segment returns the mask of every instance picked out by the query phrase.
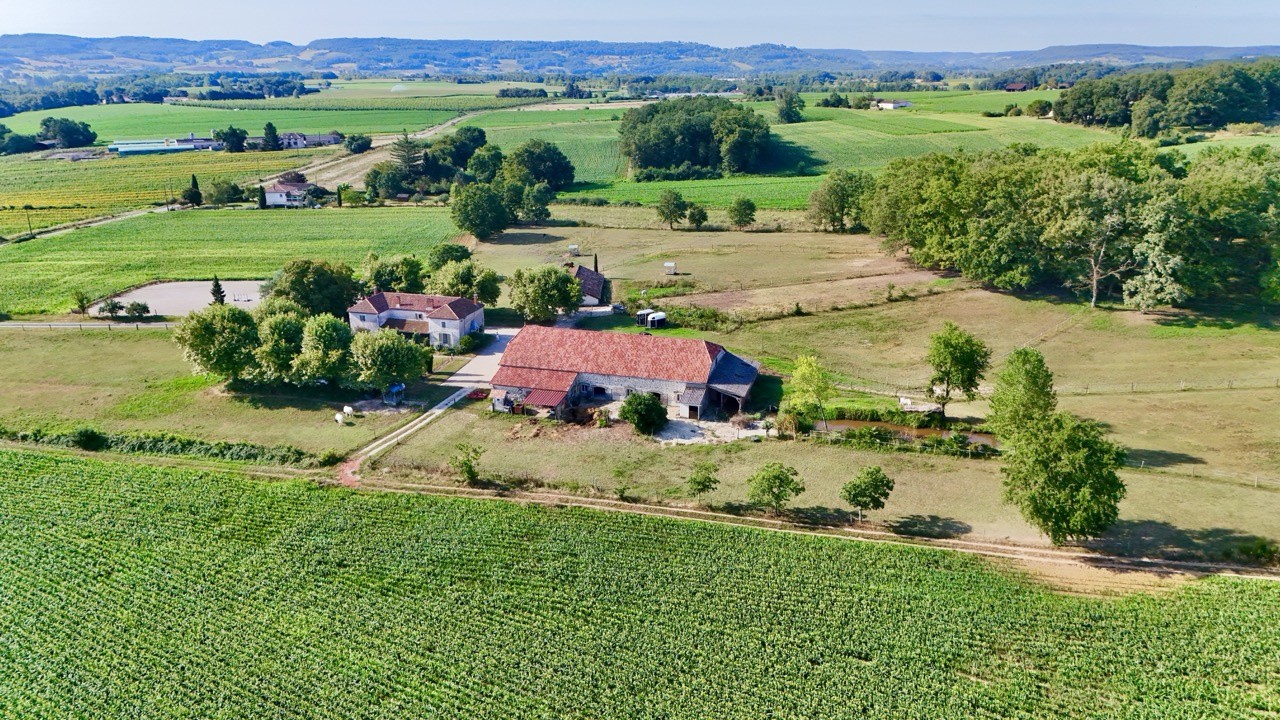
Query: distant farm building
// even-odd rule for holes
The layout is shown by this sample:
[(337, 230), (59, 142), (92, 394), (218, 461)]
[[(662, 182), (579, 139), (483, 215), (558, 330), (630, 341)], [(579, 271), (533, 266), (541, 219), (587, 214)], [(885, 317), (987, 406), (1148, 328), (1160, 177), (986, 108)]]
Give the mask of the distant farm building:
[(482, 331), (484, 327), (484, 306), (474, 300), (460, 297), (402, 293), (387, 293), (379, 292), (362, 299), (348, 309), (348, 319), (352, 329), (374, 331), (388, 327), (404, 334), (423, 337), (433, 346), (456, 347), (463, 336)]
[(118, 141), (108, 146), (109, 152), (115, 152), (122, 157), (136, 155), (165, 154), (201, 150), (223, 150), (224, 142), (211, 138), (198, 137), (192, 132), (187, 138), (169, 139), (131, 140)]
[(607, 290), (608, 282), (604, 275), (582, 265), (571, 266), (570, 272), (579, 282), (583, 295), (582, 304), (588, 306), (597, 306), (608, 299)]
[(1006, 84), (1004, 88), (1006, 92), (1021, 92), (1028, 91), (1030, 87), (1029, 83), (1010, 83)]
[(893, 110), (903, 108), (911, 107), (912, 103), (906, 100), (890, 99), (882, 99), (876, 101), (877, 108), (881, 110)]
[(682, 417), (697, 419), (715, 411), (735, 415), (745, 406), (758, 375), (758, 365), (733, 354), (717, 344), (694, 339), (533, 326), (525, 326), (508, 344), (492, 382), (494, 410), (514, 412), (530, 408), (547, 410), (560, 417), (570, 406), (621, 400), (635, 393), (651, 393)]
[(294, 208), (307, 206), (312, 202), (307, 192), (316, 187), (313, 183), (277, 183), (265, 189), (265, 202), (268, 207), (277, 207)]
[(279, 135), (282, 147), (286, 149), (297, 149), (333, 145), (342, 141), (342, 136), (336, 133), (310, 134), (291, 132), (287, 132)]

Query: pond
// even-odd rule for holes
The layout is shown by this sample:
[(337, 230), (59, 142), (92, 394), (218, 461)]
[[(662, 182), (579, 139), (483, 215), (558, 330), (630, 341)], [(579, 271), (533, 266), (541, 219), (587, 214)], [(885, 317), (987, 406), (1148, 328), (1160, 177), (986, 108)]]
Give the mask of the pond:
[[(998, 440), (993, 434), (969, 431), (957, 431), (933, 428), (917, 428), (885, 422), (856, 420), (828, 420), (826, 426), (829, 430), (838, 432), (851, 429), (874, 427), (892, 431), (904, 439), (916, 441), (931, 437), (949, 438), (958, 435), (965, 437), (972, 444), (989, 446), (995, 448), (999, 447)], [(824, 426), (820, 421), (815, 429), (820, 429)]]

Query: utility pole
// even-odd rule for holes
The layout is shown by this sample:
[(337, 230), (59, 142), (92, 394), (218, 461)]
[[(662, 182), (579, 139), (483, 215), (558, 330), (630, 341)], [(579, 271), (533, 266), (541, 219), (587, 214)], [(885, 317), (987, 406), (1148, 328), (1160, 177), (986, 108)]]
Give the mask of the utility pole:
[(33, 206), (27, 203), (24, 207), (25, 214), (28, 226), (28, 239), (34, 238), (34, 234), (30, 216), (30, 212)]

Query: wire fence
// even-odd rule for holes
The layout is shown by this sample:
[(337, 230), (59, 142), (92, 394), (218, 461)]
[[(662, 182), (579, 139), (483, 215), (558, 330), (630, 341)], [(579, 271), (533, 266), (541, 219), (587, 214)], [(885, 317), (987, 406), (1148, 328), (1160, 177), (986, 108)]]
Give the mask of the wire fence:
[[(1280, 376), (1265, 377), (1213, 379), (1201, 378), (1172, 381), (1135, 381), (1125, 382), (1055, 383), (1055, 390), (1059, 396), (1114, 395), (1184, 392), (1280, 389)], [(895, 384), (864, 380), (854, 382), (838, 384), (839, 389), (885, 396), (927, 399), (926, 384), (912, 385)], [(993, 388), (984, 386), (979, 389), (979, 396), (988, 397)]]
[(109, 331), (120, 330), (172, 329), (176, 323), (168, 322), (144, 322), (128, 323), (124, 322), (112, 323), (88, 323), (54, 322), (45, 323), (31, 322), (0, 322), (0, 329), (41, 331), (46, 330), (105, 330)]

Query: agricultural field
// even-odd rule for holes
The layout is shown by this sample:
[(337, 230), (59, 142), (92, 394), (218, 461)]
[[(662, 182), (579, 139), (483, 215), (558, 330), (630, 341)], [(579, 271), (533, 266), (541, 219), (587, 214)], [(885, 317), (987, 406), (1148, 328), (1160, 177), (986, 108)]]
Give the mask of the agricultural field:
[(1211, 577), (1162, 593), (1103, 598), (1059, 594), (977, 557), (947, 552), (583, 510), (317, 487), (301, 481), (266, 483), (235, 475), (103, 462), (72, 456), (0, 450), (0, 579), (0, 635), (9, 639), (0, 714), (27, 717), (58, 715), (349, 718), (432, 717), (512, 718), (661, 716), (670, 718), (1076, 716), (1147, 714), (1162, 717), (1244, 716), (1280, 712), (1280, 585), (1254, 580)]
[[(332, 449), (345, 454), (372, 441), (413, 416), (409, 411), (383, 411), (363, 413), (347, 425), (337, 426), (332, 417), (345, 404), (302, 393), (235, 393), (227, 391), (218, 378), (194, 374), (168, 331), (119, 329), (109, 331), (1, 330), (0, 341), (0, 395), (4, 400), (0, 415), (0, 427), (26, 431), (36, 428), (64, 431), (87, 425), (105, 432), (171, 433), (211, 441), (248, 442), (266, 446), (289, 445), (316, 455)], [(409, 399), (429, 399), (431, 386), (417, 387)]]
[[(28, 232), (28, 213), (31, 228), (38, 229), (139, 208), (160, 205), (189, 185), (192, 173), (208, 188), (214, 179), (253, 184), (266, 177), (305, 165), (317, 159), (335, 156), (340, 150), (328, 148), (259, 153), (193, 152), (159, 156), (121, 157), (106, 155), (84, 160), (46, 159), (34, 154), (0, 157), (0, 237), (10, 237)], [(29, 212), (23, 209), (27, 204), (33, 207)]]
[(523, 142), (532, 139), (540, 139), (555, 143), (569, 158), (575, 167), (576, 180), (580, 183), (609, 183), (619, 178), (625, 172), (625, 161), (619, 150), (617, 114), (604, 110), (581, 110), (543, 111), (531, 110), (498, 112), (481, 115), (464, 123), (485, 130), (488, 141), (510, 151)]
[(445, 208), (333, 208), (321, 210), (289, 210), (223, 209), (151, 214), (0, 247), (0, 309), (11, 314), (55, 314), (69, 311), (72, 293), (81, 289), (98, 299), (154, 280), (208, 280), (215, 274), (224, 279), (264, 279), (290, 259), (305, 258), (339, 260), (356, 265), (370, 252), (387, 255), (416, 253), (458, 234)]
[[(796, 517), (839, 522), (851, 520), (852, 509), (839, 497), (840, 488), (859, 467), (880, 465), (896, 482), (886, 509), (867, 513), (868, 519), (905, 534), (937, 534), (1005, 539), (1028, 544), (1044, 543), (1044, 538), (1001, 500), (1002, 484), (999, 461), (904, 453), (882, 453), (795, 441), (736, 442), (727, 444), (662, 446), (621, 425), (607, 429), (568, 425), (538, 425), (520, 418), (485, 413), (483, 407), (471, 406), (449, 413), (378, 461), (379, 471), (365, 474), (364, 486), (409, 491), (425, 483), (448, 484), (456, 477), (446, 463), (458, 442), (474, 443), (487, 449), (481, 461), (485, 475), (586, 495), (626, 496), (663, 504), (688, 504), (686, 481), (698, 461), (712, 460), (719, 465), (719, 488), (698, 500), (715, 506), (740, 507), (747, 501), (747, 479), (766, 462), (782, 462), (797, 469), (807, 490), (791, 504)], [(1121, 473), (1129, 491), (1120, 508), (1120, 522), (1093, 547), (1125, 554), (1222, 559), (1223, 554), (1253, 537), (1280, 538), (1280, 521), (1271, 510), (1280, 485), (1253, 485), (1127, 469)]]
[(245, 129), (252, 135), (259, 135), (267, 122), (273, 122), (281, 132), (323, 133), (335, 130), (345, 133), (398, 133), (404, 130), (411, 132), (438, 124), (456, 115), (459, 107), (421, 108), (352, 108), (339, 110), (311, 109), (241, 109), (229, 106), (203, 107), (167, 104), (125, 104), (72, 107), (21, 113), (5, 119), (5, 124), (15, 132), (34, 133), (44, 117), (65, 117), (89, 123), (103, 145), (118, 140), (185, 137), (192, 133), (206, 138), (213, 129), (222, 129), (232, 125)]

